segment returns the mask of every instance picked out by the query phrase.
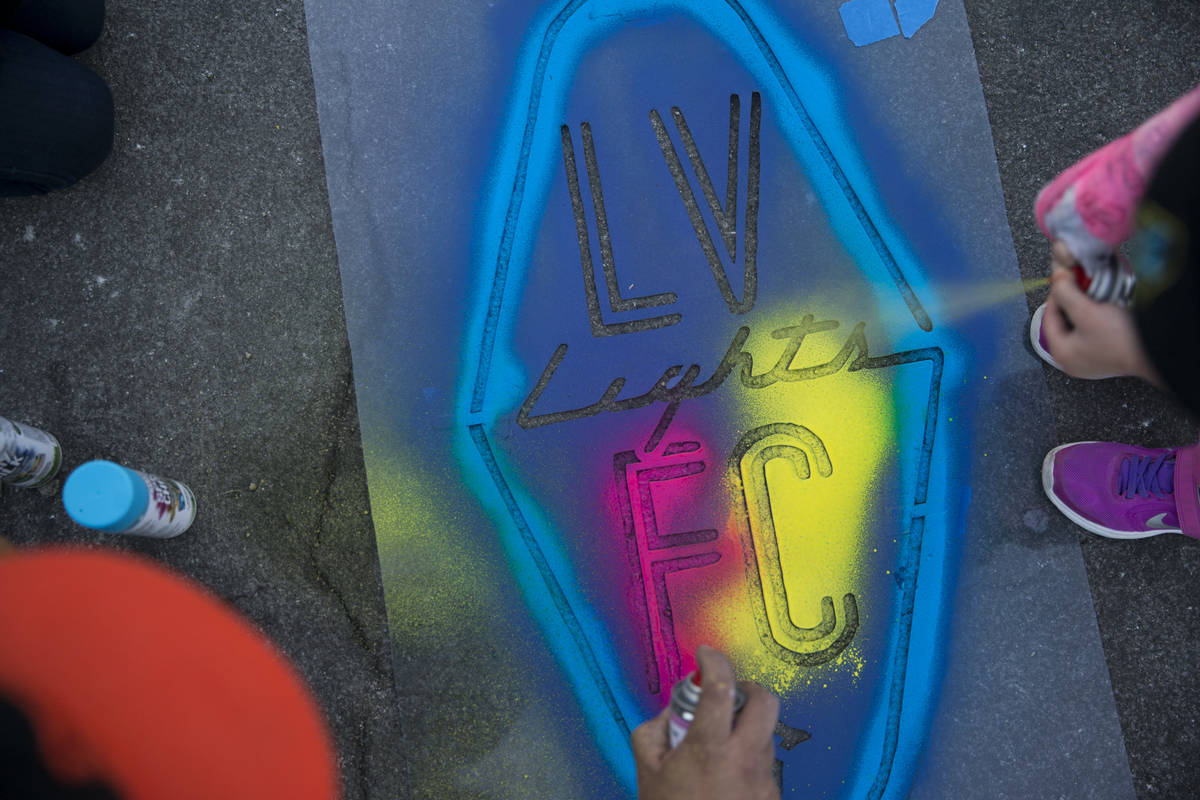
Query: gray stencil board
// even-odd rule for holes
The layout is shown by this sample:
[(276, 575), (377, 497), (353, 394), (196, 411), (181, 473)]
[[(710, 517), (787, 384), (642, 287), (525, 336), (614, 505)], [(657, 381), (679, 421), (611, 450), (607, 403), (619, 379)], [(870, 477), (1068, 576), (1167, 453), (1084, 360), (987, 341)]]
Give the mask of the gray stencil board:
[[(456, 315), (466, 314), (462, 287), (474, 233), (469, 226), (494, 147), (495, 71), (509, 71), (500, 42), (522, 38), (528, 3), (338, 2), (306, 0), (308, 33), (376, 530), (388, 507), (411, 501), (400, 473), (414, 443), (448, 437), (458, 358)], [(973, 479), (957, 594), (949, 617), (944, 682), (912, 790), (913, 797), (1075, 797), (1132, 798), (1133, 790), (1076, 535), (1045, 501), (1039, 483), (1040, 458), (1056, 443), (1041, 369), (1023, 345), (1027, 310), (1019, 297), (997, 312), (1011, 336), (998, 342), (986, 394), (989, 407), (972, 449)], [(941, 0), (933, 17), (915, 33), (856, 47), (845, 36), (835, 2), (778, 4), (780, 18), (811, 20), (857, 74), (871, 76), (857, 87), (868, 107), (907, 134), (898, 170), (918, 170), (950, 200), (968, 234), (960, 244), (975, 274), (1016, 280), (1018, 276), (969, 29), (961, 2)], [(469, 739), (472, 704), (508, 701), (471, 692), (452, 676), (459, 669), (488, 663), (482, 651), (414, 648), (400, 587), (427, 577), (419, 548), (400, 554), (379, 529), (381, 566), (393, 631), (398, 698), (408, 730), (406, 754), (417, 776), (439, 771), (465, 795), (551, 797), (555, 786), (609, 778), (598, 759), (569, 760), (540, 775), (520, 774), (525, 729), (572, 722), (550, 720), (559, 688), (547, 689), (548, 705), (535, 714), (526, 706), (511, 718), (489, 710), (489, 720), (513, 735), (495, 745), (445, 743)], [(446, 482), (461, 481), (443, 447), (430, 444), (429, 467)], [(480, 628), (493, 624), (514, 638), (523, 634), (519, 623), (481, 611)], [(442, 234), (446, 219), (464, 220), (459, 240)], [(464, 525), (487, 525), (480, 515), (465, 508), (458, 517)], [(496, 590), (501, 603), (520, 604), (513, 592)]]

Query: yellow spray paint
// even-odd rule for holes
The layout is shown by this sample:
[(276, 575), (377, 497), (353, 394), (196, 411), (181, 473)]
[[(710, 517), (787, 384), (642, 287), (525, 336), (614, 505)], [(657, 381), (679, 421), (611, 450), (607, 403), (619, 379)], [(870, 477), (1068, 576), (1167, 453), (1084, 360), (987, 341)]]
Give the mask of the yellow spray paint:
[(372, 493), (372, 514), (377, 536), (380, 561), (391, 574), (407, 574), (406, 581), (390, 581), (385, 585), (392, 632), (401, 639), (437, 640), (462, 624), (465, 613), (494, 606), (498, 598), (493, 588), (502, 576), (485, 566), (488, 562), (457, 532), (453, 509), (458, 505), (445, 490), (446, 482), (427, 472), (414, 460), (394, 453), (382, 453), (368, 448), (365, 454)]
[[(1012, 299), (1049, 285), (1049, 277), (1019, 280), (1008, 280), (985, 284), (974, 283), (966, 284), (945, 283), (937, 287), (939, 302), (938, 326), (958, 323), (975, 315), (995, 309)], [(906, 309), (894, 308), (889, 311), (881, 311), (872, 322), (885, 328), (900, 327), (911, 323), (911, 313)]]
[[(734, 509), (727, 526), (741, 535), (773, 535), (786, 595), (786, 621), (770, 602), (764, 603), (771, 631), (779, 632), (787, 627), (812, 628), (822, 624), (823, 598), (832, 598), (840, 615), (843, 596), (854, 593), (864, 619), (888, 602), (869, 586), (885, 568), (877, 561), (880, 543), (871, 541), (871, 531), (883, 525), (878, 516), (895, 508), (894, 498), (882, 498), (877, 476), (891, 472), (886, 462), (897, 457), (900, 408), (893, 394), (893, 376), (886, 371), (840, 372), (817, 381), (785, 383), (743, 395), (741, 426), (744, 431), (781, 421), (804, 427), (820, 438), (833, 469), (822, 475), (810, 457), (807, 471), (779, 448), (764, 466), (768, 503), (764, 506), (754, 494), (762, 491), (747, 464), (739, 464), (729, 483), (735, 506), (745, 490), (745, 509)], [(731, 653), (744, 676), (785, 694), (808, 688), (823, 690), (838, 676), (856, 679), (866, 666), (858, 638), (834, 658), (817, 666), (798, 666), (778, 657), (763, 641), (762, 623), (755, 620), (744, 577), (732, 575), (704, 606), (713, 639)], [(827, 361), (837, 353), (852, 325), (865, 320), (871, 348), (887, 353), (886, 333), (912, 324), (908, 311), (863, 307), (861, 294), (857, 299), (832, 296), (772, 314), (763, 329), (783, 328), (809, 312), (821, 319), (840, 321), (837, 329), (808, 336), (795, 361), (796, 368)], [(1048, 278), (982, 284), (939, 286), (939, 325), (957, 322), (1047, 284)], [(777, 353), (777, 343), (765, 336), (746, 342), (756, 364), (772, 362)], [(759, 572), (764, 571), (763, 548), (756, 546)], [(793, 640), (789, 645), (800, 653), (811, 647)], [(771, 524), (763, 526), (760, 519), (768, 506)]]
[[(745, 393), (739, 423), (745, 430), (780, 423), (801, 427), (818, 438), (828, 456), (828, 469), (821, 469), (814, 447), (786, 433), (765, 437), (741, 458), (736, 475), (731, 463), (730, 489), (735, 507), (741, 504), (740, 491), (745, 491), (745, 508), (732, 514), (728, 528), (755, 537), (759, 572), (764, 575), (770, 566), (763, 561), (773, 547), (763, 537), (773, 537), (786, 598), (786, 620), (769, 598), (764, 605), (774, 638), (798, 654), (818, 651), (846, 627), (843, 599), (849, 593), (858, 598), (863, 616), (871, 613), (870, 599), (865, 596), (872, 545), (870, 539), (880, 501), (877, 476), (886, 472), (885, 461), (896, 453), (896, 425), (889, 377), (874, 370), (838, 373), (814, 382), (778, 383), (765, 390)], [(819, 690), (836, 673), (856, 677), (863, 668), (862, 652), (855, 640), (826, 663), (802, 667), (779, 658), (763, 643), (762, 621), (756, 622), (743, 576), (735, 576), (704, 609), (713, 616), (713, 630), (747, 678), (757, 680), (782, 693), (808, 686)], [(853, 311), (838, 311), (828, 304), (806, 305), (805, 311), (821, 318), (846, 320), (836, 329), (807, 338), (795, 361), (797, 367), (828, 360), (838, 352), (855, 320)], [(816, 628), (822, 625), (824, 598), (832, 598), (837, 614), (836, 631), (809, 644), (786, 635), (786, 628)], [(778, 343), (764, 336), (746, 343), (756, 363), (770, 362), (778, 352)], [(773, 316), (766, 330), (795, 323), (796, 312)]]

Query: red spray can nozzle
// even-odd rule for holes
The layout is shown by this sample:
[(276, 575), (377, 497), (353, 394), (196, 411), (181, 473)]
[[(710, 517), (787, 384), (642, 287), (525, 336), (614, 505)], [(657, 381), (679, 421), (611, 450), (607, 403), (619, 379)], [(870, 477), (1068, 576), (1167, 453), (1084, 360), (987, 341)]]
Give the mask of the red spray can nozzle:
[(1076, 283), (1080, 290), (1086, 293), (1092, 283), (1092, 278), (1082, 266), (1077, 263), (1071, 267)]
[(1134, 289), (1135, 277), (1128, 263), (1113, 253), (1103, 258), (1083, 259), (1071, 266), (1071, 271), (1076, 284), (1087, 296), (1099, 302), (1108, 302), (1127, 308), (1131, 303)]
[[(679, 679), (672, 688), (669, 706), (670, 711), (668, 731), (670, 747), (674, 748), (682, 741), (694, 718), (695, 710), (701, 694), (701, 672), (698, 668), (691, 673)], [(735, 716), (745, 704), (745, 695), (741, 688), (735, 683), (733, 687), (733, 707)]]

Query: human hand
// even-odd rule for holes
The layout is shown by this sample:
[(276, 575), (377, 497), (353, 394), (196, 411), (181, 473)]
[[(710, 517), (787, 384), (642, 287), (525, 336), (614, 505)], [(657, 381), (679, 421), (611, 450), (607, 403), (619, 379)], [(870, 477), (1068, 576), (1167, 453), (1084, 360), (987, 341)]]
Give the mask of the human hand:
[(668, 708), (636, 729), (631, 736), (638, 777), (639, 800), (776, 800), (781, 796), (773, 775), (774, 751), (773, 733), (778, 719), (779, 700), (757, 684), (746, 682), (740, 684), (747, 700), (735, 720), (733, 708), (734, 678), (732, 664), (722, 653), (702, 646), (696, 652), (702, 683), (694, 719), (683, 741), (673, 750), (668, 746)]
[(1077, 285), (1072, 269), (1076, 260), (1063, 242), (1056, 242), (1053, 249), (1051, 287), (1043, 320), (1043, 327), (1050, 353), (1066, 373), (1075, 377), (1095, 379), (1128, 375), (1142, 378), (1155, 385), (1161, 386), (1161, 381), (1144, 351), (1131, 312), (1112, 303), (1098, 302), (1087, 296)]

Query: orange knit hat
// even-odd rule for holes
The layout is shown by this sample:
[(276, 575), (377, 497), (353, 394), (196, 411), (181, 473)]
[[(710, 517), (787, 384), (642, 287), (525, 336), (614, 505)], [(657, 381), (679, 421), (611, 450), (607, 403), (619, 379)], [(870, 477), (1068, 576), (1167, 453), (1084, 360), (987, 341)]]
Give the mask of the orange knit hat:
[(57, 778), (67, 782), (100, 781), (126, 800), (265, 800), (331, 800), (340, 794), (334, 749), (317, 706), (295, 669), (255, 630), (209, 592), (141, 558), (96, 551), (48, 549), (27, 551), (0, 558), (0, 695), (19, 707), (31, 721), (45, 764)]

